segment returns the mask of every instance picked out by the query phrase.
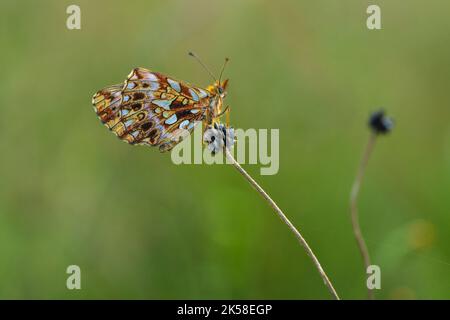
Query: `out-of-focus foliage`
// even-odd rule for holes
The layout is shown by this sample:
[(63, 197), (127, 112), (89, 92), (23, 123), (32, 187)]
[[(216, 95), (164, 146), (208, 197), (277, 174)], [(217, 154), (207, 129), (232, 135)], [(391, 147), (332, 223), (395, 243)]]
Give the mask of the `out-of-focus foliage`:
[[(393, 133), (379, 138), (367, 171), (359, 203), (361, 222), (373, 260), (382, 269), (382, 290), (377, 293), (379, 298), (450, 298), (450, 110), (449, 95), (450, 57), (448, 1), (375, 1), (382, 9), (382, 31), (369, 31), (366, 26), (368, 0), (277, 1), (216, 1), (198, 0), (113, 2), (80, 0), (82, 29), (66, 30), (66, 7), (72, 3), (64, 1), (2, 1), (0, 5), (1, 74), (0, 81), (0, 298), (330, 298), (313, 265), (288, 229), (231, 166), (173, 165), (168, 154), (160, 154), (156, 149), (129, 146), (116, 139), (96, 118), (90, 102), (93, 93), (104, 86), (122, 82), (133, 67), (144, 66), (205, 87), (211, 79), (187, 53), (194, 49), (212, 69), (218, 70), (225, 56), (232, 58), (225, 75), (230, 79), (227, 101), (232, 107), (232, 124), (239, 128), (276, 128), (280, 130), (280, 171), (275, 176), (259, 176), (259, 165), (246, 165), (304, 234), (343, 298), (365, 298), (366, 292), (362, 263), (352, 234), (348, 210), (349, 190), (369, 133), (366, 124), (370, 112), (383, 107), (397, 120)], [(82, 269), (82, 291), (67, 291), (65, 268), (74, 263)]]

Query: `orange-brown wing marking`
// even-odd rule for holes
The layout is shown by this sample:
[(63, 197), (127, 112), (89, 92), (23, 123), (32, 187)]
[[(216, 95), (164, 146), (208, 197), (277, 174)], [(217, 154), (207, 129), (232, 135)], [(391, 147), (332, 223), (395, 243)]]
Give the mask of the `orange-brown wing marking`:
[[(121, 139), (131, 144), (145, 144), (155, 146), (159, 145), (161, 149), (167, 149), (167, 143), (174, 144), (171, 140), (174, 136), (175, 129), (193, 130), (195, 121), (201, 121), (204, 117), (205, 112), (211, 101), (211, 95), (204, 89), (196, 88), (182, 82), (143, 68), (137, 68), (132, 71), (123, 85), (115, 85), (107, 87), (97, 92), (93, 98), (94, 109), (102, 122)], [(162, 143), (166, 147), (161, 148)]]

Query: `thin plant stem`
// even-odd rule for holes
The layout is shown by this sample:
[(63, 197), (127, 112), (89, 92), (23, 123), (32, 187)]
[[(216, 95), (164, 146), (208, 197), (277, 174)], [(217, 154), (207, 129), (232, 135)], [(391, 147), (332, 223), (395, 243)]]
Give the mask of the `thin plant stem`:
[(329, 291), (336, 300), (340, 300), (340, 299), (333, 286), (331, 282), (323, 269), (317, 258), (308, 244), (301, 234), (272, 199), (252, 177), (246, 172), (234, 158), (233, 156), (227, 148), (224, 148), (226, 156), (229, 160), (229, 161), (241, 174), (261, 195), (269, 204), (274, 210), (281, 219), (290, 229), (294, 233), (298, 240), (305, 250), (309, 257), (310, 257)]
[[(355, 179), (351, 190), (350, 201), (350, 212), (353, 230), (354, 235), (357, 242), (360, 253), (363, 259), (366, 272), (371, 263), (371, 261), (368, 249), (360, 228), (357, 204), (357, 201), (361, 185), (367, 165), (375, 144), (377, 135), (376, 133), (372, 133), (364, 151), (362, 159)], [(375, 299), (373, 290), (368, 287), (368, 298), (371, 300)]]

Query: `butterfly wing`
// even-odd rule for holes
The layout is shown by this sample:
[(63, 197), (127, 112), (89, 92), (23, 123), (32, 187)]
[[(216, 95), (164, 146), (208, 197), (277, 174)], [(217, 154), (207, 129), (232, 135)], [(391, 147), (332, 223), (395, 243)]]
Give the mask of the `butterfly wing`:
[(180, 135), (181, 129), (191, 133), (198, 122), (204, 119), (206, 111), (214, 97), (206, 90), (192, 86), (159, 73), (142, 68), (137, 68), (132, 71), (123, 85), (115, 85), (107, 87), (97, 92), (93, 98), (94, 109), (102, 122), (121, 139), (131, 144), (141, 144), (155, 146), (159, 146), (161, 151), (167, 151), (180, 142), (185, 135)]

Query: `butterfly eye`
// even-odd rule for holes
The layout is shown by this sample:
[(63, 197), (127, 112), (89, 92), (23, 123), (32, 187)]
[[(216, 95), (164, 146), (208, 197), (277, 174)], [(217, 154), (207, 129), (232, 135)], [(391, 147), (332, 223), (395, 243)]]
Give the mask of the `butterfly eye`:
[(222, 87), (218, 87), (218, 91), (221, 95), (224, 91)]

